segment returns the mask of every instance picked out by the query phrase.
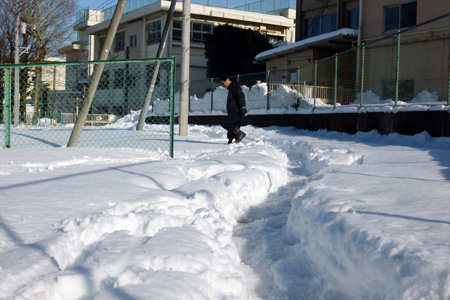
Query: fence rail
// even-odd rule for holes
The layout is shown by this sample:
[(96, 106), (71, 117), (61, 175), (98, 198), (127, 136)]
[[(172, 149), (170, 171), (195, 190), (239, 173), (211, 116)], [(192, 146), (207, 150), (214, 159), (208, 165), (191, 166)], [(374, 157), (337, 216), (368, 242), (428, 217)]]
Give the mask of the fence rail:
[[(66, 63), (47, 63), (12, 65), (0, 65), (0, 79), (3, 87), (0, 91), (0, 99), (2, 99), (0, 125), (0, 141), (6, 148), (29, 147), (62, 147), (66, 146), (73, 127), (86, 98), (91, 76), (97, 65), (105, 64), (78, 146), (82, 147), (99, 148), (105, 147), (114, 148), (128, 148), (164, 152), (173, 157), (173, 117), (175, 66), (174, 57), (165, 59), (142, 59), (138, 60)], [(147, 96), (153, 75), (158, 79), (152, 93), (151, 106), (156, 100), (167, 103), (167, 113), (153, 121), (154, 124), (145, 126), (143, 130), (135, 130), (140, 111)], [(19, 84), (13, 84), (14, 75), (19, 77)]]

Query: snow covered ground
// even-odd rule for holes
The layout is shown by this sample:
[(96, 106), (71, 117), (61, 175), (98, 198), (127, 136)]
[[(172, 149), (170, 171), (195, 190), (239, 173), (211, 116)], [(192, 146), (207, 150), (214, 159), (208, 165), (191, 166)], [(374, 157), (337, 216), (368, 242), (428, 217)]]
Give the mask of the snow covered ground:
[(225, 131), (219, 127), (189, 126), (189, 137), (176, 137), (174, 160), (161, 153), (152, 154), (124, 149), (49, 148), (45, 149), (0, 149), (0, 299), (325, 299), (333, 300), (356, 299), (450, 299), (450, 138), (432, 138), (424, 133), (413, 137), (394, 134), (385, 137), (374, 132), (351, 135), (327, 131), (312, 132), (274, 127), (264, 129), (247, 126), (242, 129), (249, 135), (239, 144), (226, 145)]

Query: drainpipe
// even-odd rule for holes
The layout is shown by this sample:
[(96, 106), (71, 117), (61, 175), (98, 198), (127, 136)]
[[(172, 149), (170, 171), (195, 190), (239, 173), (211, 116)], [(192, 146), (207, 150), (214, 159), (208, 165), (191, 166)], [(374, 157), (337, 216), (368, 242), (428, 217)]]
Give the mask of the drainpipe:
[(363, 23), (363, 0), (360, 0), (359, 3), (359, 15), (358, 32), (358, 46), (362, 45), (361, 44), (361, 35)]
[(345, 10), (344, 1), (342, 0), (337, 0), (337, 13), (336, 11), (337, 19), (337, 25), (336, 27), (338, 30), (345, 27)]
[(303, 39), (303, 22), (304, 16), (303, 18), (302, 4), (302, 0), (296, 0), (296, 24), (295, 41), (298, 41)]
[(141, 35), (140, 54), (141, 59), (142, 58), (147, 58), (148, 56), (148, 51), (146, 35), (146, 19), (144, 16), (142, 19)]
[(359, 0), (359, 13), (358, 30), (357, 45), (358, 47), (357, 52), (357, 56), (356, 67), (357, 65), (356, 74), (356, 81), (355, 90), (358, 90), (358, 86), (360, 85), (360, 56), (361, 36), (363, 21), (362, 23), (363, 11), (363, 0)]

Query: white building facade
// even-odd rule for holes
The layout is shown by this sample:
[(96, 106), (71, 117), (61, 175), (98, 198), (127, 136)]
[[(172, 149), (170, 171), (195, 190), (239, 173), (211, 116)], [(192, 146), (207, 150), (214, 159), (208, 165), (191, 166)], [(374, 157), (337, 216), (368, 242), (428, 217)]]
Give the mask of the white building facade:
[[(213, 33), (215, 26), (226, 24), (242, 28), (256, 30), (267, 35), (272, 43), (276, 46), (295, 42), (295, 8), (288, 6), (284, 8), (273, 1), (264, 0), (259, 2), (255, 2), (238, 7), (225, 7), (209, 6), (209, 1), (205, 4), (197, 4), (193, 1), (191, 5), (191, 39), (190, 76), (191, 80), (206, 79), (206, 63), (204, 45), (204, 36)], [(150, 58), (155, 57), (161, 38), (162, 30), (167, 19), (171, 1), (163, 0), (152, 3), (146, 0), (130, 0), (121, 19), (108, 59), (123, 59)], [(88, 53), (85, 57), (89, 60), (95, 60), (105, 39), (107, 31), (110, 25), (110, 20), (114, 11), (114, 6), (105, 10), (85, 9), (78, 13), (79, 22), (75, 27), (83, 43), (88, 46)], [(181, 46), (181, 23), (183, 4), (179, 1), (176, 5), (172, 26), (164, 52), (163, 57), (175, 56), (177, 64), (177, 82), (180, 82)]]

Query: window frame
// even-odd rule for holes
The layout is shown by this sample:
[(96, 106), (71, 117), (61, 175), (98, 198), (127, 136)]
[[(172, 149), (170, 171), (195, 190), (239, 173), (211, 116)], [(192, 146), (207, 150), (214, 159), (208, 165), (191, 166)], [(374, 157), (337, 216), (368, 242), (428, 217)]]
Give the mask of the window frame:
[(125, 69), (123, 68), (119, 68), (114, 70), (113, 88), (116, 89), (120, 89), (124, 88), (126, 79), (125, 76)]
[[(303, 34), (305, 39), (308, 38), (313, 37), (327, 33), (332, 32), (337, 30), (337, 16), (336, 12), (331, 14), (323, 15), (322, 16), (306, 19), (304, 21), (304, 30)], [(313, 32), (319, 32), (316, 34), (312, 35), (308, 35), (309, 28), (314, 22), (318, 22), (318, 28), (314, 27), (315, 31)], [(330, 31), (328, 31), (324, 32), (324, 24), (325, 26), (324, 20), (328, 19), (329, 18), (330, 18), (329, 27)], [(310, 24), (308, 26), (308, 23), (312, 23)], [(317, 21), (314, 20), (319, 20)]]
[[(403, 3), (384, 7), (383, 22), (383, 33), (391, 33), (400, 30), (412, 27), (416, 25), (417, 25), (417, 1), (411, 1), (409, 2)], [(415, 9), (414, 24), (404, 26), (403, 24), (404, 20), (401, 18), (405, 18), (402, 15), (404, 7), (411, 4), (415, 4)], [(396, 21), (398, 25), (397, 26), (396, 28), (392, 28), (392, 26), (388, 26), (387, 11), (391, 9), (396, 9), (394, 8), (398, 8), (398, 17)]]
[[(214, 24), (206, 22), (191, 21), (190, 26), (190, 43), (199, 44), (204, 44), (205, 35), (213, 34), (214, 30)], [(182, 36), (182, 28), (177, 26), (182, 24), (182, 20), (173, 20), (172, 27), (172, 40), (177, 42), (181, 42)], [(210, 27), (209, 31), (203, 29), (207, 26)], [(200, 28), (194, 29), (196, 26), (200, 26)], [(174, 33), (177, 32), (177, 34)]]
[[(359, 8), (354, 8), (356, 9), (346, 10), (345, 15), (345, 27), (357, 30), (359, 29)], [(355, 26), (353, 27), (351, 26), (353, 22), (354, 21), (355, 21)], [(353, 20), (354, 18), (355, 20)]]
[[(399, 92), (398, 97), (399, 95), (399, 100), (407, 102), (414, 98), (415, 84), (415, 79), (399, 79)], [(390, 99), (394, 100), (395, 96), (395, 86), (396, 82), (392, 79), (381, 80), (381, 98), (384, 100)]]
[(99, 49), (98, 51), (100, 52), (104, 44), (106, 39), (106, 35), (102, 35), (104, 36), (100, 36), (98, 39)]
[(137, 36), (136, 34), (134, 35), (129, 36), (129, 48), (136, 48), (137, 44)]
[(155, 20), (147, 23), (146, 26), (146, 41), (147, 45), (151, 45), (156, 44), (160, 42), (162, 37), (162, 21), (160, 18), (159, 20)]
[(110, 82), (110, 77), (109, 70), (105, 69), (102, 73), (102, 74), (99, 81), (98, 88), (100, 90), (109, 90)]
[(120, 31), (116, 33), (114, 40), (114, 46), (115, 44), (114, 51), (116, 52), (120, 52), (125, 51), (125, 31)]

